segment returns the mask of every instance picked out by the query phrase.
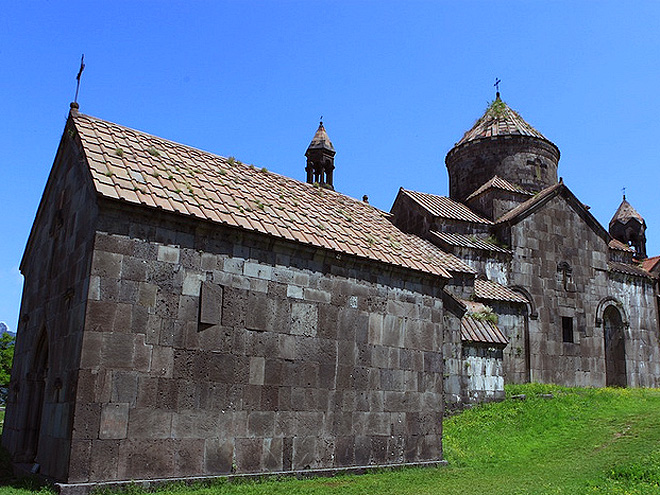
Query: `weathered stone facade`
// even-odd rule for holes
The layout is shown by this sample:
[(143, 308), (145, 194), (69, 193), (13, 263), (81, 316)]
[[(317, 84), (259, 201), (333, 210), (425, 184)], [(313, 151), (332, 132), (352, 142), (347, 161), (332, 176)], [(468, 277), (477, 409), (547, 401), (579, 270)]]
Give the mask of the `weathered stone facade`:
[[(139, 185), (126, 189), (127, 198), (139, 198), (148, 176), (161, 185), (159, 172), (137, 171), (137, 158), (125, 172), (120, 167), (130, 154), (139, 156), (120, 135), (110, 153), (92, 139), (86, 118), (73, 114), (68, 122), (24, 258), (25, 289), (3, 443), (17, 461), (58, 482), (74, 483), (273, 472), (298, 472), (374, 466), (437, 463), (442, 461), (443, 369), (443, 288), (449, 276), (439, 264), (423, 268), (435, 256), (454, 259), (430, 245), (397, 231), (379, 210), (358, 201), (225, 160), (220, 163), (221, 186), (234, 173), (237, 189), (248, 175), (293, 195), (300, 208), (314, 208), (316, 214), (289, 224), (305, 233), (304, 243), (253, 229), (107, 196), (105, 181), (122, 186), (133, 176)], [(311, 238), (320, 207), (367, 232), (362, 257), (351, 254), (348, 236), (343, 247), (328, 248)], [(289, 218), (289, 213), (252, 187), (252, 198)], [(407, 264), (377, 260), (392, 250), (406, 250)], [(149, 156), (164, 161), (166, 143), (153, 138)], [(195, 161), (186, 173), (217, 159), (193, 150)], [(92, 120), (93, 132), (110, 128), (118, 135), (127, 130)], [(105, 175), (98, 175), (91, 160), (114, 164)], [(181, 147), (171, 170), (176, 170), (186, 148)], [(220, 207), (231, 204), (234, 197), (226, 192)], [(245, 214), (247, 202), (236, 209)]]
[(451, 184), (448, 197), (400, 189), (389, 214), (331, 190), (335, 151), (321, 124), (307, 152), (307, 184), (90, 117), (72, 109), (21, 265), (25, 283), (14, 365), (2, 441), (16, 462), (30, 465), (47, 477), (67, 484), (273, 472), (306, 472), (370, 466), (441, 463), (442, 415), (470, 403), (504, 398), (504, 383), (540, 382), (590, 386), (660, 386), (658, 261), (643, 260), (645, 222), (624, 199), (613, 224), (623, 228), (606, 231), (557, 176), (559, 150), (498, 98), (483, 116), (446, 157)]
[(297, 471), (320, 468), (412, 463), (441, 459), (442, 371), (442, 308), (439, 290), (431, 281), (376, 269), (365, 264), (338, 263), (334, 256), (238, 232), (204, 226), (180, 225), (119, 210), (111, 217), (104, 215), (97, 233), (93, 261), (74, 428), (73, 453), (69, 481), (125, 480), (167, 476), (177, 477), (272, 471)]
[[(509, 383), (533, 381), (574, 386), (660, 386), (660, 362), (657, 273), (639, 266), (646, 256), (644, 241), (645, 221), (624, 199), (607, 232), (557, 176), (559, 149), (497, 98), (485, 113), (445, 157), (450, 180), (449, 198), (401, 189), (392, 208), (395, 223), (404, 230), (416, 233), (460, 258), (474, 270), (478, 278), (473, 282), (450, 281), (445, 289), (460, 299), (487, 303), (498, 316), (498, 327), (509, 341), (503, 352), (504, 380)], [(447, 379), (447, 404), (473, 401), (475, 378), (468, 384), (461, 376), (461, 355), (474, 359), (475, 352), (468, 342), (445, 338), (445, 359), (452, 376)], [(484, 396), (487, 382), (497, 378), (497, 371), (484, 371)], [(479, 280), (489, 281), (486, 287)]]

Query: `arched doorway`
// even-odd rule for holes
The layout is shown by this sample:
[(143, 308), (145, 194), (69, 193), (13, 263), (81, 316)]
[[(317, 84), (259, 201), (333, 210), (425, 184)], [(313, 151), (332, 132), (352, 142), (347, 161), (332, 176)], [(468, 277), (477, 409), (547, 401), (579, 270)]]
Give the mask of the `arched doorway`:
[(627, 383), (625, 354), (624, 326), (620, 311), (614, 306), (609, 304), (603, 312), (603, 325), (605, 344), (606, 374), (606, 386), (612, 386), (625, 387)]
[(45, 329), (41, 335), (37, 345), (31, 370), (27, 376), (28, 394), (28, 405), (23, 440), (23, 462), (34, 463), (38, 452), (41, 422), (44, 405), (46, 380), (48, 372), (49, 361), (48, 356), (48, 339)]

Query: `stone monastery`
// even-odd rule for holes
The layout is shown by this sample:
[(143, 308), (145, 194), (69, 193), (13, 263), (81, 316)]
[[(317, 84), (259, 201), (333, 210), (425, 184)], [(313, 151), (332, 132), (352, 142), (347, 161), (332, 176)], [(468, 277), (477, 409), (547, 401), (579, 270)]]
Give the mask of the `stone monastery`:
[(79, 113), (77, 103), (72, 106), (20, 267), (25, 279), (17, 343), (2, 440), (16, 464), (70, 487), (96, 482), (271, 472), (320, 472), (351, 467), (434, 464), (442, 461), (442, 418), (445, 410), (473, 402), (503, 398), (503, 383), (537, 382), (590, 386), (660, 386), (658, 284), (660, 257), (646, 258), (644, 220), (624, 198), (606, 230), (558, 177), (559, 149), (500, 100), (500, 94), (448, 154), (449, 197), (401, 188), (389, 213), (332, 190), (335, 150), (321, 123), (306, 152), (306, 183)]

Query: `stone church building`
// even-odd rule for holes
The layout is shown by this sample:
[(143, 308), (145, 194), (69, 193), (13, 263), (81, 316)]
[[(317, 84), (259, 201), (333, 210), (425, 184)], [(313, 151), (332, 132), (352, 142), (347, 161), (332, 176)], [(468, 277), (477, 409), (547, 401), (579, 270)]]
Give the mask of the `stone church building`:
[(498, 97), (448, 154), (449, 197), (401, 188), (389, 213), (334, 191), (335, 150), (321, 123), (306, 152), (305, 183), (79, 113), (76, 103), (72, 107), (20, 266), (25, 282), (2, 444), (16, 463), (63, 484), (270, 472), (319, 472), (352, 467), (435, 464), (442, 461), (442, 417), (446, 409), (472, 402), (503, 398), (503, 384), (532, 381), (573, 385), (659, 386), (658, 285), (660, 258), (645, 257), (645, 221), (625, 199), (605, 230), (557, 175), (559, 150)]

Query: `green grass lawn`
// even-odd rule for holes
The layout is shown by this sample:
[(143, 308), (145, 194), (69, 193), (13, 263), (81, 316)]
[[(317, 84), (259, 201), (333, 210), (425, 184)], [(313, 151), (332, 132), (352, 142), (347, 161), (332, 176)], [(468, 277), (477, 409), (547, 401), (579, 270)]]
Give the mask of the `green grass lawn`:
[[(343, 476), (305, 480), (288, 479), (276, 481), (220, 483), (192, 488), (175, 485), (161, 492), (175, 495), (268, 494), (408, 494), (413, 495), (436, 494), (622, 494), (660, 494), (660, 390), (620, 389), (572, 389), (542, 385), (507, 387), (508, 395), (526, 393), (527, 400), (513, 400), (477, 407), (444, 421), (444, 446), (448, 467), (394, 470), (358, 476)], [(8, 485), (0, 489), (0, 495), (28, 495), (36, 490)], [(553, 399), (543, 398), (545, 393), (553, 393)], [(128, 491), (135, 493), (141, 491), (135, 488)]]

